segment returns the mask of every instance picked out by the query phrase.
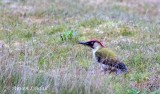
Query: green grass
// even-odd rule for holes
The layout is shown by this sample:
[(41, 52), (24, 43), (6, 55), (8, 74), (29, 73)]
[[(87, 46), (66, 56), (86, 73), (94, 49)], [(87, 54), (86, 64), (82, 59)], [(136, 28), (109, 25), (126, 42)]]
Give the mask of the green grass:
[(84, 27), (88, 28), (87, 27), (93, 28), (103, 23), (103, 21), (99, 19), (95, 18), (94, 18), (80, 22), (79, 26)]
[(160, 56), (159, 54), (156, 58), (157, 63), (159, 63), (160, 65)]
[[(160, 16), (158, 3), (144, 2), (146, 3), (127, 1), (129, 0), (116, 0), (108, 1), (102, 0), (102, 4), (99, 0), (95, 1), (79, 0), (39, 0), (34, 2), (31, 0), (14, 0), (13, 2), (7, 3), (0, 1), (0, 71), (0, 93), (11, 93), (32, 94), (39, 93), (50, 94), (139, 94), (159, 94), (160, 85), (158, 84), (160, 68), (160, 56), (159, 43), (160, 37), (159, 32), (160, 28), (158, 20)], [(93, 62), (92, 57), (91, 49), (78, 44), (78, 41), (85, 41), (92, 39), (97, 39), (106, 43), (105, 46), (113, 50), (117, 53), (119, 59), (123, 61), (127, 66), (129, 70), (128, 73), (122, 75), (110, 74), (109, 73), (103, 74), (100, 70), (99, 65)], [(30, 91), (26, 88), (32, 89)]]
[(130, 30), (128, 30), (130, 29), (126, 27), (122, 27), (120, 30), (121, 35), (124, 36), (133, 36), (135, 32)]
[(49, 35), (52, 34), (59, 32), (63, 32), (68, 28), (64, 25), (59, 25), (57, 26), (50, 26), (46, 28), (45, 32), (48, 32)]

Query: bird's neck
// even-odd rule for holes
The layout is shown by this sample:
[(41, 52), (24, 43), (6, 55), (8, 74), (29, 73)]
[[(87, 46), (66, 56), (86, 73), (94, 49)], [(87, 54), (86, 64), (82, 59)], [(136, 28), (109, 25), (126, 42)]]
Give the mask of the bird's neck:
[(95, 47), (93, 50), (92, 48), (92, 53), (95, 54), (95, 52), (101, 48), (103, 47), (100, 46)]
[(101, 46), (99, 46), (95, 47), (93, 50), (92, 48), (93, 59), (96, 59), (95, 56), (96, 51), (102, 48)]

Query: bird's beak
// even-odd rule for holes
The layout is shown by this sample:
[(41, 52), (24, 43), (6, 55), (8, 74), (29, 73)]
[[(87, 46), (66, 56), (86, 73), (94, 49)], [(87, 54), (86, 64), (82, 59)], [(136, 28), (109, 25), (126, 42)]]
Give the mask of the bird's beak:
[(87, 42), (78, 42), (78, 44), (80, 44), (88, 46), (90, 44)]

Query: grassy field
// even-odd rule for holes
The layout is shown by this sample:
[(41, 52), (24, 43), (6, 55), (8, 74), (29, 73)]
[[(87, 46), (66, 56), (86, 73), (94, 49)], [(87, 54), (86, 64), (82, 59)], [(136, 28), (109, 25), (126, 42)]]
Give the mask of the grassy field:
[[(142, 1), (134, 0), (0, 0), (0, 94), (160, 94), (160, 1), (156, 0), (140, 0)], [(92, 54), (89, 48), (76, 44), (80, 41), (86, 41), (91, 39), (97, 39), (103, 42), (105, 46), (111, 49), (117, 53), (119, 59), (123, 61), (128, 66), (129, 72), (123, 75), (109, 74), (110, 73), (102, 74), (100, 71), (98, 64), (93, 63)]]

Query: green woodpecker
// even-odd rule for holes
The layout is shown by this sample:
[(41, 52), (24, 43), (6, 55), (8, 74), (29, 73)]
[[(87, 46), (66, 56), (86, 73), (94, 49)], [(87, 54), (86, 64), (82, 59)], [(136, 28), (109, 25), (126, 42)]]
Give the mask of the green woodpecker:
[(78, 43), (89, 47), (92, 48), (93, 57), (94, 61), (95, 61), (100, 64), (101, 64), (101, 68), (104, 72), (105, 71), (109, 70), (111, 74), (112, 71), (113, 72), (117, 72), (115, 73), (120, 74), (124, 72), (127, 72), (128, 69), (127, 69), (126, 65), (122, 62), (118, 60), (114, 52), (111, 50), (103, 46), (101, 42), (97, 40), (89, 40), (91, 41), (84, 42), (80, 42)]

